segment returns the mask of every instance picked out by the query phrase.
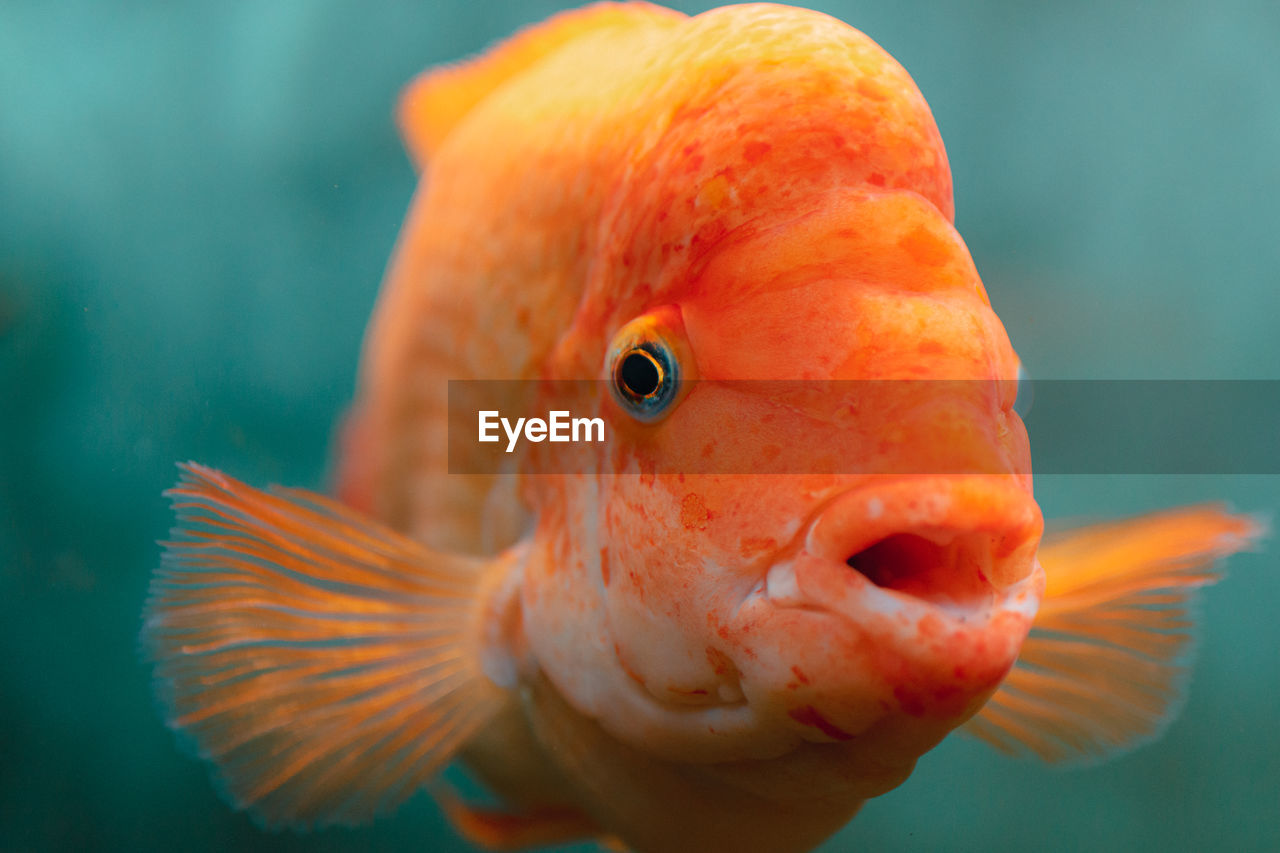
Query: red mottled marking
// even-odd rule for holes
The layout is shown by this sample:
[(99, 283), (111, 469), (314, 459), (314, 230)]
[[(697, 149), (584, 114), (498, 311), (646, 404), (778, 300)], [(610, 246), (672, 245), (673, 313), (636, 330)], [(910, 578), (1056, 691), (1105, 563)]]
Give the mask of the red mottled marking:
[(702, 497), (695, 493), (689, 493), (683, 499), (681, 509), (681, 522), (686, 530), (705, 530), (707, 521), (711, 518), (711, 513), (707, 508)]
[(874, 172), (867, 176), (867, 183), (876, 186), (884, 186), (886, 182), (885, 176), (882, 173)]
[(834, 725), (811, 706), (804, 706), (800, 708), (789, 709), (788, 713), (790, 717), (803, 725), (815, 727), (831, 738), (838, 740), (851, 740), (853, 736)]
[(945, 351), (945, 347), (939, 341), (933, 340), (927, 340), (919, 343), (916, 348), (918, 353), (925, 355), (932, 355), (941, 354)]
[(794, 665), (790, 669), (799, 681), (806, 685), (811, 683), (809, 679), (798, 666)]
[(610, 581), (610, 572), (607, 548), (602, 547), (600, 550), (600, 567), (603, 584), (608, 587)]

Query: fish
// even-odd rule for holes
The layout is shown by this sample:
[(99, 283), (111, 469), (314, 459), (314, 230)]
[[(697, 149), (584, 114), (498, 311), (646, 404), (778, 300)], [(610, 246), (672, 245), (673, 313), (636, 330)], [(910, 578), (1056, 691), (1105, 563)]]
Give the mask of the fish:
[[(141, 635), (168, 724), (209, 761), (226, 796), (268, 828), (364, 824), (427, 789), (460, 834), (480, 846), (504, 850), (593, 838), (634, 850), (808, 851), (848, 823), (867, 800), (897, 788), (947, 735), (961, 730), (1004, 752), (1058, 762), (1109, 757), (1160, 734), (1182, 694), (1196, 591), (1220, 577), (1219, 561), (1262, 540), (1263, 522), (1210, 502), (1048, 534), (1032, 487), (1030, 439), (1015, 408), (1021, 365), (957, 229), (949, 163), (929, 107), (907, 72), (860, 30), (816, 11), (762, 4), (724, 7), (693, 17), (645, 3), (603, 3), (559, 14), (464, 62), (429, 70), (408, 85), (397, 112), (407, 149), (421, 176), (366, 334), (355, 399), (340, 429), (332, 495), (285, 487), (256, 488), (200, 463), (186, 462), (169, 496), (178, 520), (152, 579)], [(529, 430), (489, 445), (450, 442), (475, 427), (450, 404), (451, 382), (586, 380), (580, 414), (600, 420), (611, 440), (576, 446), (580, 467), (564, 471)], [(892, 406), (760, 393), (752, 382), (845, 387), (871, 380), (899, 388)], [(441, 771), (459, 766), (485, 793), (465, 796)], [(493, 448), (516, 461), (498, 471), (479, 464)], [(778, 455), (794, 467), (765, 470)]]

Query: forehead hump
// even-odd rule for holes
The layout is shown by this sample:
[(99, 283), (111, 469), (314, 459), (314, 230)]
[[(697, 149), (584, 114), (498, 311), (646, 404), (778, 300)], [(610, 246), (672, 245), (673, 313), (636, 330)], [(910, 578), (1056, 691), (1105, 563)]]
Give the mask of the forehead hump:
[(689, 20), (675, 30), (654, 67), (654, 85), (648, 93), (648, 132), (626, 164), (602, 225), (606, 268), (627, 279), (641, 300), (675, 285), (671, 275), (683, 278), (728, 237), (739, 239), (812, 210), (823, 195), (839, 189), (907, 190), (920, 196), (949, 221), (953, 216), (951, 179), (942, 142), (925, 101), (904, 69), (868, 37), (834, 18), (806, 10), (757, 6), (720, 9)]

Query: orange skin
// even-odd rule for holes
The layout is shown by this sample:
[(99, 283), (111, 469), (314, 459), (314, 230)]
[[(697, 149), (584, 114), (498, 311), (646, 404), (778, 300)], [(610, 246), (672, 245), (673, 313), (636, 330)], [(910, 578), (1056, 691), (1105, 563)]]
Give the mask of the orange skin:
[[(696, 387), (658, 424), (638, 423), (607, 395), (589, 402), (615, 438), (586, 475), (539, 477), (539, 455), (527, 455), (518, 491), (509, 478), (446, 475), (447, 378), (605, 378), (613, 335), (640, 317), (677, 344), (688, 375), (703, 379), (1013, 379), (1018, 362), (953, 222), (952, 177), (929, 109), (905, 71), (865, 35), (817, 12), (763, 5), (722, 8), (691, 19), (648, 5), (588, 10), (560, 21), (583, 30), (453, 117), (447, 131), (414, 125), (447, 107), (449, 73), (420, 83), (405, 102), (407, 134), (432, 150), (367, 340), (360, 396), (348, 430), (339, 488), (343, 498), (435, 547), (486, 556), (513, 548), (486, 582), (484, 659), (495, 679), (512, 689), (511, 707), (463, 756), (517, 809), (573, 808), (640, 849), (807, 849), (844, 823), (865, 799), (900, 785), (922, 754), (979, 709), (1011, 668), (1040, 600), (1044, 576), (1034, 558), (1043, 523), (1031, 491), (1027, 436), (1012, 408), (1013, 382), (979, 383), (951, 397), (910, 393), (892, 409), (866, 407), (838, 422), (816, 402), (778, 400), (721, 384)], [(819, 462), (854, 453), (870, 472), (970, 458), (1003, 476), (666, 474), (697, 454), (732, 470), (751, 470), (733, 439), (746, 433)], [(896, 533), (961, 543), (946, 566), (927, 548), (902, 583), (884, 588), (845, 565), (845, 559)], [(958, 415), (944, 433), (931, 416), (941, 407)], [(498, 66), (521, 45), (478, 61)]]

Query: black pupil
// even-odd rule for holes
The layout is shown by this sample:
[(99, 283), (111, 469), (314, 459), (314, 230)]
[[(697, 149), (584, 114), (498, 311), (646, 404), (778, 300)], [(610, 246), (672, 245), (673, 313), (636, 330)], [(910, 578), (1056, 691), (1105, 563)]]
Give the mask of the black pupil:
[(640, 351), (633, 351), (625, 357), (621, 366), (620, 378), (627, 391), (638, 397), (648, 397), (657, 391), (661, 382), (661, 376), (658, 366), (653, 358), (647, 354)]

